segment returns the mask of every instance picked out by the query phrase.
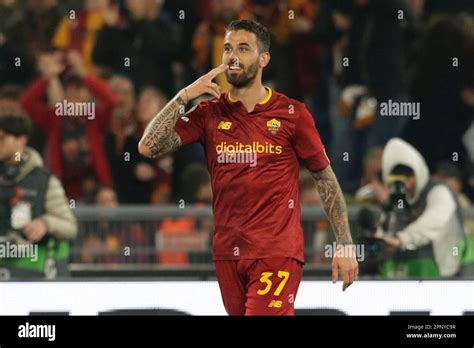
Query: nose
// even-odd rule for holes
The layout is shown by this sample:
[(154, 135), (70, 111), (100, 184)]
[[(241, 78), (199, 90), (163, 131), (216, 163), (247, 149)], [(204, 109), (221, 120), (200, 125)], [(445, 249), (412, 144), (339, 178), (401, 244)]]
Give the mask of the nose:
[(228, 58), (228, 62), (229, 64), (233, 62), (234, 58), (236, 57), (234, 51), (231, 51), (227, 58)]
[(240, 65), (240, 61), (238, 57), (234, 54), (232, 54), (229, 58), (229, 63), (227, 64), (232, 65), (236, 65), (236, 66)]
[(235, 49), (231, 49), (229, 53), (228, 51), (227, 57), (228, 59), (228, 63), (231, 64), (234, 60), (239, 59), (237, 55), (237, 50)]

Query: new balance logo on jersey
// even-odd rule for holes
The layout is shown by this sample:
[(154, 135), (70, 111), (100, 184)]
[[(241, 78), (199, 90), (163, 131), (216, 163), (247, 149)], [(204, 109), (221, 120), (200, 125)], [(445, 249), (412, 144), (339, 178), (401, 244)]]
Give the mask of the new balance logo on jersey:
[(271, 308), (281, 308), (282, 304), (282, 301), (280, 300), (273, 300), (269, 303), (268, 307)]
[(232, 124), (232, 122), (228, 121), (220, 121), (220, 123), (218, 125), (217, 129), (225, 130), (229, 130), (231, 128)]

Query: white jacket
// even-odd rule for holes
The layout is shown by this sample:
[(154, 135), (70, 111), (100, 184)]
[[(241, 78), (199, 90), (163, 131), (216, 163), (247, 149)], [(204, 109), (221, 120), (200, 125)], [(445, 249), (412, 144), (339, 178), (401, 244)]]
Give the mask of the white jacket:
[[(462, 228), (456, 213), (457, 204), (452, 194), (445, 185), (436, 185), (427, 194), (426, 208), (418, 218), (397, 234), (401, 242), (401, 250), (413, 250), (433, 242), (434, 257), (442, 276), (447, 277), (454, 275), (459, 269), (461, 251), (456, 250), (459, 239), (458, 231)], [(427, 185), (430, 177), (428, 168), (425, 161), (419, 152), (411, 145), (399, 138), (393, 138), (385, 145), (382, 162), (382, 172), (384, 184), (387, 185), (388, 176), (395, 166), (399, 164), (405, 165), (413, 169), (416, 177), (416, 188), (414, 197), (408, 200), (410, 204), (417, 201), (423, 188)]]

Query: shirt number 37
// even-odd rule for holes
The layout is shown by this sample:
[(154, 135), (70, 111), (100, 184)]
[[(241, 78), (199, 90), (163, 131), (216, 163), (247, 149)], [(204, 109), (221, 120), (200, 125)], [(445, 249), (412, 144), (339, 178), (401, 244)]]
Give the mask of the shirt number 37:
[[(261, 274), (260, 281), (261, 283), (266, 284), (265, 288), (258, 290), (257, 293), (259, 295), (265, 295), (270, 292), (271, 289), (273, 284), (270, 278), (271, 277), (273, 276), (273, 272), (262, 272)], [(278, 286), (275, 290), (273, 294), (276, 296), (279, 296), (283, 290), (289, 278), (290, 274), (289, 272), (283, 271), (278, 271), (277, 276), (282, 279)]]

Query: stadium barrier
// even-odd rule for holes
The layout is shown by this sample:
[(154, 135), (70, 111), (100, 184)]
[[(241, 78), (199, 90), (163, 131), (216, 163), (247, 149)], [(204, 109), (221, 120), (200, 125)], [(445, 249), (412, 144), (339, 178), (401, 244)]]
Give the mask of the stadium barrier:
[[(139, 205), (123, 206), (115, 208), (108, 208), (93, 206), (79, 206), (74, 209), (79, 225), (78, 237), (72, 244), (70, 270), (73, 277), (91, 278), (107, 276), (141, 278), (145, 277), (164, 278), (208, 279), (214, 277), (214, 269), (211, 257), (212, 232), (213, 228), (212, 211), (211, 206), (189, 206), (182, 208), (175, 206), (161, 206)], [(325, 255), (326, 247), (335, 241), (323, 208), (302, 207), (301, 218), (305, 240), (305, 277), (327, 277), (330, 273), (331, 258)], [(352, 205), (349, 209), (349, 218), (353, 235), (356, 240), (361, 231), (355, 221), (360, 207)], [(464, 211), (467, 220), (474, 222), (474, 209)]]

